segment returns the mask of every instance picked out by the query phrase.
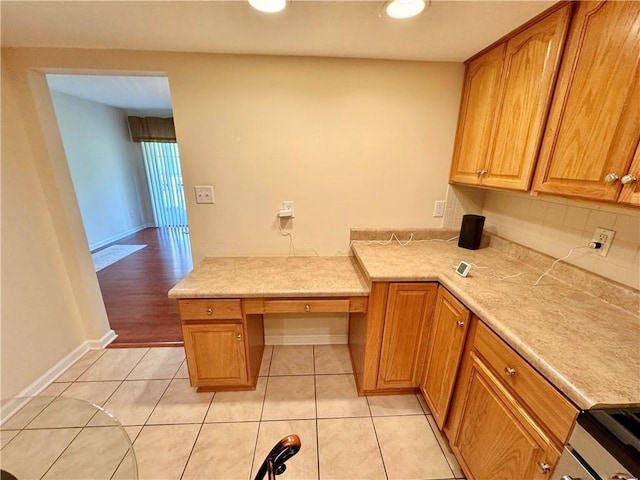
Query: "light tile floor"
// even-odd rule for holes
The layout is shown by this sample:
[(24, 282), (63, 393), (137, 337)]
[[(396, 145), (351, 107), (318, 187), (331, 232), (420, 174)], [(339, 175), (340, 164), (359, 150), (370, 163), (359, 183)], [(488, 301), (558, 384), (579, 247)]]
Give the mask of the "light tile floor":
[[(89, 352), (58, 378), (42, 395), (78, 398), (102, 406), (122, 423), (133, 443), (140, 479), (252, 479), (269, 450), (285, 435), (295, 433), (301, 438), (302, 447), (299, 453), (288, 461), (286, 472), (278, 478), (283, 480), (304, 479), (460, 479), (464, 477), (421, 397), (417, 395), (357, 397), (347, 345), (266, 347), (257, 388), (250, 392), (198, 393), (190, 386), (182, 348), (109, 349)], [(73, 428), (51, 429), (40, 411), (50, 404), (33, 402), (35, 411), (29, 418), (15, 418), (2, 427), (2, 449), (27, 449), (29, 453), (28, 478), (64, 478), (68, 473), (64, 453), (75, 449), (81, 426), (99, 426), (100, 421), (77, 412), (73, 413)], [(122, 466), (105, 478), (123, 479), (127, 476)], [(61, 407), (56, 412), (54, 401), (48, 408), (58, 415), (66, 414)], [(105, 458), (115, 452), (102, 451)]]

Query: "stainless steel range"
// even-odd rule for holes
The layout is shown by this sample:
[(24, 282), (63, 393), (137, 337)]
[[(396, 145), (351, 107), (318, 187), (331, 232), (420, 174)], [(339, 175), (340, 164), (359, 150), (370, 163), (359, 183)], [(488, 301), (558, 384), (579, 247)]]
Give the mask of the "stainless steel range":
[(587, 410), (578, 415), (576, 426), (552, 476), (552, 480), (631, 480), (640, 478), (640, 406), (630, 408), (610, 408)]

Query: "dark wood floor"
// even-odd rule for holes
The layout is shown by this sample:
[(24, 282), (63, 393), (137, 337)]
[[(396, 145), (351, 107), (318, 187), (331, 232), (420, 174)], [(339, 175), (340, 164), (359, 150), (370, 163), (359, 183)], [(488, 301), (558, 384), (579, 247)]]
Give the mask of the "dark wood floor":
[(146, 247), (103, 269), (97, 275), (111, 327), (119, 337), (109, 346), (116, 347), (175, 345), (183, 345), (183, 340), (176, 300), (167, 298), (167, 292), (192, 269), (192, 262), (188, 235), (186, 229), (172, 228), (149, 228), (120, 240), (114, 244), (146, 244)]

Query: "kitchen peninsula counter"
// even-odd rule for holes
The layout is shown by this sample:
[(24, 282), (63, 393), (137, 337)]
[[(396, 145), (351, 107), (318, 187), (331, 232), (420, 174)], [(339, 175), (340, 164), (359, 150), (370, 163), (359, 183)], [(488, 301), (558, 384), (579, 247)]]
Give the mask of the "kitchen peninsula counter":
[[(451, 292), (554, 385), (578, 406), (585, 409), (608, 405), (640, 405), (640, 317), (551, 275), (545, 276), (534, 286), (543, 271), (504, 254), (503, 249), (488, 247), (473, 251), (457, 247), (456, 243), (439, 240), (426, 240), (409, 243), (406, 247), (394, 242), (384, 246), (374, 242), (359, 241), (353, 242), (352, 249), (369, 281), (437, 281)], [(473, 264), (469, 277), (460, 277), (453, 269), (462, 260)], [(625, 293), (624, 289), (620, 297), (631, 296), (629, 304), (635, 305), (638, 293), (630, 289)], [(557, 265), (552, 274), (563, 272), (564, 265)], [(552, 260), (548, 259), (544, 268), (551, 267)]]

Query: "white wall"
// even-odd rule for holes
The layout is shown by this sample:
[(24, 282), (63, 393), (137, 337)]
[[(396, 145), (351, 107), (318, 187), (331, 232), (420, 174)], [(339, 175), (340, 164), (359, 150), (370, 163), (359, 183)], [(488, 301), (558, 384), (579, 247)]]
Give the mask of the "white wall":
[(51, 91), (52, 98), (59, 127), (89, 245), (92, 250), (130, 234), (153, 222), (152, 213), (145, 210), (149, 196), (145, 178), (140, 178), (140, 172), (144, 173), (139, 145), (130, 141), (126, 111), (59, 92)]
[[(86, 338), (100, 338), (108, 327), (58, 131), (45, 73), (104, 73), (168, 75), (182, 166), (194, 259), (209, 255), (246, 255), (287, 254), (289, 241), (279, 236), (274, 218), (282, 200), (295, 200), (296, 218), (286, 225), (295, 235), (296, 245), (313, 247), (322, 255), (347, 248), (350, 227), (440, 227), (442, 219), (432, 217), (433, 202), (445, 196), (463, 76), (462, 64), (304, 58), (254, 57), (128, 51), (8, 48), (2, 50), (3, 78), (13, 82), (17, 105), (8, 113), (2, 103), (2, 112), (28, 142), (20, 146), (20, 162), (38, 173), (33, 188), (42, 190), (44, 200), (36, 207), (49, 209), (49, 217), (30, 219), (27, 212), (14, 218), (16, 235), (28, 235), (35, 220), (50, 232), (42, 237), (47, 253), (37, 268), (65, 268), (69, 282), (31, 282), (35, 268), (21, 272), (17, 262), (11, 272), (24, 283), (2, 282), (2, 298), (16, 299), (13, 321), (18, 328), (2, 335), (3, 367), (14, 372), (7, 390), (16, 391), (33, 381), (36, 373), (60, 359), (59, 353)], [(20, 311), (18, 304), (37, 296), (46, 289), (46, 301), (33, 304), (42, 312), (53, 299), (69, 310), (78, 309), (85, 334), (67, 335), (67, 318), (40, 319), (30, 307)], [(215, 185), (216, 205), (194, 205), (193, 185)], [(16, 259), (30, 255), (31, 243), (15, 241)], [(346, 324), (336, 325), (331, 319), (316, 330), (342, 333)], [(23, 182), (19, 171), (8, 171), (2, 182)], [(40, 329), (34, 339), (22, 326), (33, 322)], [(37, 356), (40, 361), (31, 369), (23, 359)], [(276, 318), (270, 331), (277, 336), (281, 325)], [(11, 347), (5, 357), (5, 345), (19, 345), (20, 352)], [(57, 342), (58, 335), (66, 335), (64, 342)], [(50, 348), (57, 351), (43, 355)]]
[(451, 186), (448, 198), (446, 225), (458, 229), (464, 212), (486, 215), (485, 230), (557, 258), (566, 256), (573, 247), (587, 244), (591, 239), (596, 227), (611, 229), (616, 232), (607, 257), (602, 257), (586, 249), (577, 249), (566, 261), (584, 269), (634, 288), (640, 288), (640, 213), (638, 209), (607, 204), (549, 196), (534, 197), (525, 193), (485, 190), (469, 187)]
[[(463, 69), (456, 64), (342, 60), (335, 59), (202, 57), (195, 75), (192, 68), (169, 69), (175, 121), (180, 146), (194, 260), (210, 255), (287, 255), (289, 240), (279, 235), (275, 216), (283, 200), (294, 200), (296, 218), (281, 224), (294, 234), (295, 245), (304, 253), (330, 254), (348, 247), (350, 227), (440, 227), (441, 219), (432, 217), (433, 201), (444, 198), (456, 124)], [(214, 185), (216, 205), (195, 205), (193, 185)]]
[(60, 220), (59, 212), (52, 212), (58, 206), (50, 203), (31, 152), (38, 147), (30, 143), (17, 101), (18, 93), (3, 68), (2, 77), (1, 146), (2, 163), (1, 176), (2, 229), (1, 246), (2, 265), (1, 274), (2, 297), (0, 338), (1, 342), (1, 399), (15, 396), (88, 338), (98, 338), (108, 330), (107, 318), (94, 313), (90, 322), (83, 322), (84, 303), (77, 298), (77, 293), (98, 302), (101, 298), (90, 295), (82, 284), (75, 286), (71, 278), (80, 278), (74, 267), (65, 262), (62, 241), (57, 235), (54, 223)]

